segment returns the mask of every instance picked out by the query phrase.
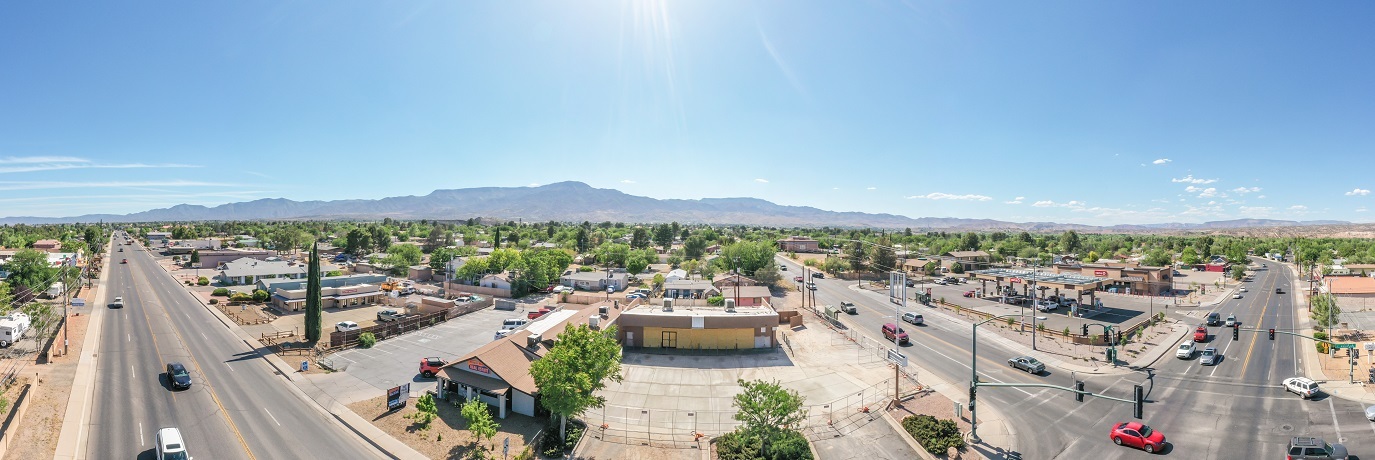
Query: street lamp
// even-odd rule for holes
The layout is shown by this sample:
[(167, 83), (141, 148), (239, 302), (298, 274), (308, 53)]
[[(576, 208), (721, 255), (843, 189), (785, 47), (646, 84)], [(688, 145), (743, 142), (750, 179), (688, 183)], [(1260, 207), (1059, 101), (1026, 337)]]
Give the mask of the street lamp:
[[(999, 319), (1008, 318), (1019, 315), (1008, 314), (1006, 315), (993, 316), (971, 325), (971, 366), (970, 398), (969, 403), (971, 431), (970, 435), (972, 443), (980, 443), (977, 433), (977, 417), (976, 413), (977, 405), (975, 404), (978, 379), (977, 376), (977, 328), (981, 325)], [(1047, 317), (1040, 317), (1044, 321)]]

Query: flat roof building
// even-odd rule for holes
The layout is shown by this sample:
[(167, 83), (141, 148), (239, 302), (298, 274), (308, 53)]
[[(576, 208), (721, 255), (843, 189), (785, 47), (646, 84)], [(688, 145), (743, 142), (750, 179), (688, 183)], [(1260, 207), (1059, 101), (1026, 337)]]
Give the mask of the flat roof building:
[(672, 305), (672, 299), (665, 299), (664, 303), (642, 304), (631, 308), (622, 313), (617, 322), (617, 334), (625, 347), (727, 350), (777, 347), (776, 330), (779, 323), (779, 314), (767, 303), (757, 306), (679, 306), (666, 308), (665, 304)]

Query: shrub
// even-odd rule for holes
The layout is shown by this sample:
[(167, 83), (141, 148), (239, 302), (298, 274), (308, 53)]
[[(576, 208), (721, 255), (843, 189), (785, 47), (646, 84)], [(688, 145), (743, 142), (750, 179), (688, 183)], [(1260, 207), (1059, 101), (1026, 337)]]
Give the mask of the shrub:
[(715, 439), (718, 456), (720, 460), (809, 460), (813, 458), (806, 438), (799, 432), (792, 430), (783, 430), (778, 432), (777, 436), (766, 449), (759, 435), (743, 431), (736, 431), (726, 434)]
[(724, 301), (724, 296), (712, 296), (707, 299), (709, 305), (716, 306), (723, 305)]
[(250, 301), (254, 298), (249, 294), (241, 292), (234, 292), (229, 298), (229, 300), (237, 302), (245, 302)]
[(957, 424), (951, 420), (940, 420), (928, 415), (914, 415), (903, 419), (902, 424), (905, 430), (929, 452), (936, 454), (944, 454), (951, 446), (961, 450), (965, 445)]
[(559, 436), (559, 423), (556, 418), (550, 418), (546, 424), (539, 445), (540, 452), (546, 457), (562, 457), (564, 453), (570, 451), (574, 448), (584, 432), (585, 427), (581, 424), (570, 420), (567, 425), (567, 439), (562, 443), (560, 443)]
[(1322, 340), (1326, 340), (1329, 338), (1327, 333), (1325, 332), (1315, 332), (1313, 335), (1315, 339)]
[(209, 304), (211, 305), (215, 305), (219, 303), (219, 300), (217, 299), (213, 299), (213, 298), (209, 300)]
[(7, 398), (0, 397), (0, 413), (4, 413), (7, 412), (10, 403)]
[(790, 460), (794, 459), (805, 460), (809, 460), (813, 458), (810, 450), (808, 441), (800, 432), (792, 430), (788, 430), (780, 433), (778, 437), (769, 445), (765, 452), (765, 458), (775, 460)]
[(531, 446), (526, 445), (523, 450), (513, 457), (512, 460), (536, 460), (536, 457), (532, 450)]
[(210, 282), (208, 278), (203, 276), (198, 278), (197, 283), (197, 284), (201, 286), (205, 286), (209, 284)]
[(1045, 323), (1038, 323), (1037, 326), (1038, 331), (1042, 332), (1046, 332), (1046, 328)]
[(1067, 337), (1070, 336), (1071, 332), (1069, 327), (1065, 327), (1063, 331), (1062, 332), (1063, 335)]
[(376, 342), (376, 338), (374, 334), (370, 332), (365, 332), (360, 334), (358, 340), (360, 347), (365, 348), (372, 348)]
[(595, 270), (595, 268), (590, 266), (581, 266), (583, 267), (579, 267), (578, 271), (581, 272), (591, 272)]
[(721, 436), (715, 439), (719, 460), (754, 460), (760, 458), (760, 453), (762, 449), (762, 441), (756, 436), (739, 431), (734, 431)]
[(229, 296), (230, 292), (227, 288), (217, 288), (212, 292), (212, 296)]
[(253, 300), (259, 302), (264, 302), (270, 298), (270, 294), (264, 290), (258, 289), (253, 292), (252, 295)]

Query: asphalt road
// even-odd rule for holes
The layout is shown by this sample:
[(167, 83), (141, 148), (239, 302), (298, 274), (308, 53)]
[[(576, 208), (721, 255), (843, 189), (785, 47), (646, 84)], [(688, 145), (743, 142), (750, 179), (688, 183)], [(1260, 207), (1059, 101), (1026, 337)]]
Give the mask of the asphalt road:
[[(1305, 401), (1278, 386), (1284, 378), (1302, 374), (1297, 347), (1314, 345), (1280, 334), (1272, 343), (1265, 333), (1242, 333), (1239, 341), (1232, 341), (1230, 331), (1216, 326), (1208, 344), (1221, 350), (1225, 358), (1216, 366), (1201, 366), (1196, 358), (1185, 360), (1174, 358), (1173, 350), (1150, 367), (1123, 374), (1077, 378), (1085, 381), (1089, 391), (1130, 400), (1133, 384), (1141, 383), (1148, 393), (1142, 421), (1165, 433), (1171, 445), (1164, 453), (1171, 457), (1231, 459), (1282, 458), (1285, 445), (1291, 436), (1310, 435), (1345, 444), (1354, 456), (1369, 449), (1360, 441), (1375, 438), (1375, 425), (1365, 419), (1360, 404), (1322, 395)], [(1112, 423), (1132, 420), (1131, 404), (1092, 398), (1078, 404), (1070, 392), (1038, 388), (982, 388), (978, 397), (980, 409), (992, 408), (1007, 418), (1016, 440), (1012, 448), (1028, 459), (1151, 458), (1144, 452), (1112, 444), (1107, 435)], [(908, 310), (924, 313), (926, 326), (902, 325), (912, 338), (912, 345), (901, 347), (911, 363), (963, 388), (970, 380), (970, 325), (910, 301)], [(1244, 327), (1293, 329), (1293, 301), (1290, 295), (1273, 295), (1274, 286), (1284, 286), (1287, 293), (1295, 285), (1287, 269), (1260, 270), (1243, 299), (1227, 301), (1213, 309), (1198, 309), (1197, 323), (1210, 311), (1237, 315)], [(849, 289), (856, 282), (829, 279), (817, 280), (817, 300), (820, 305), (854, 302), (860, 310), (857, 315), (842, 315), (842, 322), (879, 341), (881, 324), (894, 321), (894, 307), (883, 294)], [(1010, 350), (981, 337), (978, 366), (981, 381), (1008, 383), (1048, 383), (1071, 387), (1075, 378), (1069, 371), (1050, 367), (1040, 376), (1010, 369), (1005, 360), (1025, 353), (1021, 350)], [(789, 267), (789, 278), (803, 274), (800, 266), (781, 258)]]
[[(380, 454), (312, 403), (300, 399), (277, 372), (170, 278), (149, 254), (136, 247), (116, 244), (106, 285), (110, 290), (108, 298), (123, 296), (126, 308), (105, 311), (96, 375), (96, 389), (88, 431), (91, 436), (86, 458), (155, 458), (154, 434), (159, 427), (179, 427), (192, 456), (203, 459), (348, 458), (375, 458)], [(181, 361), (192, 373), (193, 385), (190, 390), (172, 391), (165, 376), (166, 362)]]

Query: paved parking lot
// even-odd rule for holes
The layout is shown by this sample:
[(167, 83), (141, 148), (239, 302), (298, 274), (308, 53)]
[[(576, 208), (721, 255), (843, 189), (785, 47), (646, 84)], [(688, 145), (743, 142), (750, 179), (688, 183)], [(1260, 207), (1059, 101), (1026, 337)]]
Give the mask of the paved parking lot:
[[(421, 377), (418, 373), (419, 359), (436, 356), (449, 362), (493, 340), (494, 334), (500, 327), (503, 320), (516, 317), (525, 318), (524, 313), (494, 309), (489, 307), (449, 321), (441, 325), (420, 330), (382, 341), (370, 349), (355, 348), (336, 353), (328, 357), (336, 368), (378, 389), (384, 390), (406, 382), (425, 382), (430, 385), (434, 380)], [(413, 385), (412, 392), (417, 392), (420, 385)]]

